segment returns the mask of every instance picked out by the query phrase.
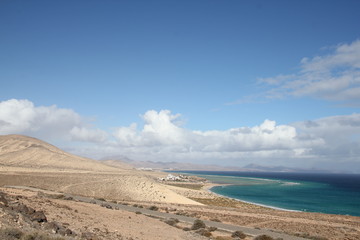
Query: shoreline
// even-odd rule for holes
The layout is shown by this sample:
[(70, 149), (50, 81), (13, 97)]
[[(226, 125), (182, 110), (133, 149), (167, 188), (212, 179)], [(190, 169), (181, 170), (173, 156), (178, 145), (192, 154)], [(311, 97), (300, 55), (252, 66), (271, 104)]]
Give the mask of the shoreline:
[[(323, 181), (317, 181), (318, 179), (313, 177), (308, 179), (306, 177), (290, 178), (283, 178), (269, 174), (265, 179), (259, 178), (254, 178), (248, 175), (231, 176), (229, 177), (242, 178), (246, 178), (244, 181), (240, 179), (236, 180), (228, 179), (228, 176), (224, 174), (204, 174), (201, 172), (193, 172), (189, 173), (185, 172), (180, 173), (200, 177), (206, 179), (204, 190), (220, 197), (226, 198), (240, 202), (271, 209), (290, 212), (305, 213), (315, 213), (337, 215), (360, 217), (359, 212), (355, 205), (351, 202), (350, 197), (354, 196), (354, 199), (357, 199), (357, 190), (355, 189), (343, 203), (333, 200), (315, 200), (317, 199), (321, 199), (320, 192), (315, 192), (314, 190), (317, 185), (325, 186), (320, 190), (324, 189), (324, 193), (327, 194), (330, 190), (334, 189), (336, 194), (335, 196), (339, 198), (341, 193), (345, 192), (344, 188), (337, 189), (336, 187), (331, 188), (331, 184), (338, 178), (327, 178)], [(269, 191), (266, 195), (280, 197), (278, 202), (273, 199), (267, 199), (264, 191), (268, 189), (261, 186), (259, 188), (255, 188), (260, 194), (249, 196), (249, 200), (241, 199), (242, 195), (235, 192), (242, 193), (241, 185), (257, 184), (257, 182), (252, 183), (251, 179), (257, 180), (274, 181), (279, 192), (279, 193)], [(292, 190), (295, 195), (287, 195), (288, 191), (281, 186), (286, 185), (302, 185), (306, 185), (297, 187)], [(320, 198), (305, 198), (303, 193), (308, 193), (312, 196), (320, 196)], [(216, 186), (228, 186), (230, 185), (234, 186), (234, 188), (213, 188)], [(251, 194), (251, 188), (244, 188), (245, 194), (249, 190)], [(347, 182), (348, 182), (349, 178), (339, 179)], [(334, 209), (330, 208), (335, 205)], [(270, 178), (274, 176), (274, 180)], [(260, 197), (263, 193), (264, 197)], [(320, 205), (324, 202), (325, 205)], [(312, 205), (308, 203), (315, 203)]]
[(263, 207), (266, 208), (283, 211), (290, 212), (303, 212), (305, 211), (296, 210), (281, 208), (273, 206), (262, 204), (252, 202), (243, 200), (241, 199), (234, 198), (216, 193), (210, 190), (214, 187), (219, 186), (230, 186), (234, 184), (219, 184), (211, 182), (210, 182), (204, 186), (203, 189), (217, 196), (226, 198), (240, 202)]
[[(230, 186), (235, 184), (217, 183), (213, 182), (205, 177), (207, 181), (204, 185), (201, 190), (208, 192), (216, 196), (225, 198), (240, 202), (240, 203), (244, 203), (248, 204), (262, 207), (270, 209), (288, 212), (305, 212), (305, 211), (289, 209), (282, 208), (269, 205), (261, 204), (243, 200), (241, 199), (234, 198), (216, 193), (210, 190), (214, 187), (219, 186)], [(200, 176), (192, 173), (188, 173), (179, 171), (174, 171), (179, 174), (183, 174), (191, 176), (195, 176), (197, 177), (204, 178), (204, 174)], [(260, 180), (270, 181), (276, 181), (278, 180), (266, 179), (262, 179), (260, 178)], [(254, 179), (259, 180), (259, 179), (255, 178), (251, 178)]]

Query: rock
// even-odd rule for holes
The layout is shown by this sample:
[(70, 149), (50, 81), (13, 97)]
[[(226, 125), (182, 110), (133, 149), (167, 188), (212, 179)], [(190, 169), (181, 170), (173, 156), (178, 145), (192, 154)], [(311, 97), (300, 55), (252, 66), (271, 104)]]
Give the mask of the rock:
[(31, 215), (30, 214), (30, 219), (31, 221), (35, 221), (39, 223), (43, 222), (47, 222), (47, 219), (43, 211), (36, 211), (36, 212)]
[(60, 227), (60, 225), (58, 223), (54, 222), (47, 222), (44, 226), (45, 229), (53, 231), (51, 232), (53, 233), (57, 233), (59, 231)]
[(76, 236), (76, 233), (74, 232), (70, 229), (66, 227), (59, 223), (55, 222), (49, 222), (44, 225), (44, 227), (45, 229), (50, 230), (53, 232), (51, 233), (56, 233), (61, 235), (64, 236)]
[(89, 240), (98, 240), (99, 238), (94, 234), (90, 232), (83, 232), (81, 236), (82, 239)]
[(69, 229), (63, 226), (60, 226), (59, 231), (58, 229), (57, 233), (63, 236), (69, 236), (73, 235), (73, 232)]
[(102, 204), (101, 205), (101, 206), (109, 209), (112, 209), (112, 206), (109, 204), (104, 203)]
[(30, 215), (36, 212), (35, 211), (34, 209), (23, 204), (19, 204), (15, 206), (12, 206), (11, 209), (15, 211), (16, 211), (25, 215)]
[(1, 193), (0, 194), (0, 205), (7, 206), (8, 206), (8, 202), (6, 198), (5, 199), (5, 194)]

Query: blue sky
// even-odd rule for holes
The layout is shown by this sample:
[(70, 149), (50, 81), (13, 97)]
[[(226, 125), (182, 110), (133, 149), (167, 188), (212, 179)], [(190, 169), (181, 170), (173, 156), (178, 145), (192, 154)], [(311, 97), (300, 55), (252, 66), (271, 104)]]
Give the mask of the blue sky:
[[(41, 138), (74, 153), (96, 158), (112, 155), (126, 156), (137, 160), (184, 161), (242, 166), (251, 162), (267, 165), (303, 166), (307, 167), (357, 169), (360, 173), (360, 117), (359, 113), (360, 57), (359, 1), (134, 1), (4, 1), (0, 2), (0, 134), (18, 133)], [(334, 136), (341, 136), (337, 142), (333, 141)]]

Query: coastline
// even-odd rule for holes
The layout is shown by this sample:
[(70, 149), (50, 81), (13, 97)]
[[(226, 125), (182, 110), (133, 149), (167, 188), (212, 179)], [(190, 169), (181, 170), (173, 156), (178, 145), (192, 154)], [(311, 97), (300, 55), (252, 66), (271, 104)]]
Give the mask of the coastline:
[[(360, 217), (360, 212), (354, 200), (359, 198), (360, 183), (352, 180), (360, 180), (360, 175), (356, 176), (341, 176), (332, 174), (320, 175), (310, 175), (299, 173), (281, 175), (281, 173), (273, 173), (255, 174), (249, 173), (245, 174), (239, 173), (234, 173), (229, 176), (222, 172), (195, 172), (182, 172), (182, 173), (204, 178), (203, 184), (206, 183), (204, 190), (220, 197), (227, 198), (236, 201), (266, 208), (291, 212), (298, 212), (307, 213), (307, 212), (328, 214)], [(334, 196), (329, 199), (323, 196)], [(268, 184), (267, 181), (273, 181)]]
[(296, 210), (281, 208), (273, 206), (262, 204), (252, 202), (230, 197), (225, 195), (223, 195), (216, 193), (211, 190), (213, 187), (220, 186), (229, 186), (233, 184), (219, 184), (210, 182), (204, 185), (203, 190), (220, 197), (226, 198), (237, 201), (241, 203), (244, 203), (262, 207), (270, 209), (283, 211), (290, 212), (303, 212), (305, 211)]
[[(207, 182), (205, 182), (203, 187), (200, 190), (210, 194), (218, 197), (227, 199), (238, 202), (243, 204), (247, 204), (259, 207), (261, 207), (269, 209), (282, 211), (289, 212), (304, 212), (304, 211), (289, 209), (282, 208), (269, 205), (261, 204), (243, 200), (241, 199), (234, 198), (216, 193), (211, 190), (213, 187), (222, 186), (230, 186), (235, 184), (227, 183), (217, 183), (213, 182), (207, 178), (203, 175), (199, 175), (191, 173), (183, 172), (179, 171), (175, 171), (175, 173), (179, 174), (183, 174), (191, 176), (193, 176), (201, 178), (205, 178)], [(269, 181), (275, 181), (277, 180), (267, 179), (262, 179), (260, 180)], [(258, 180), (260, 179), (254, 178), (250, 178), (253, 179)], [(167, 173), (166, 170), (165, 173)]]

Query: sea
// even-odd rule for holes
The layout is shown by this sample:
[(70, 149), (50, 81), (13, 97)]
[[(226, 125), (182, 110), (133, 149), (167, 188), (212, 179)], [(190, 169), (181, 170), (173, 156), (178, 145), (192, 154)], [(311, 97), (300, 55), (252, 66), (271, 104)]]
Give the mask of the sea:
[(245, 172), (201, 171), (181, 171), (181, 173), (199, 176), (205, 178), (214, 183), (223, 184), (223, 185), (213, 187), (209, 190), (220, 195), (264, 206), (286, 210), (294, 211), (315, 212), (331, 214), (336, 214), (356, 216), (360, 216), (360, 174), (295, 173), (281, 172)]

